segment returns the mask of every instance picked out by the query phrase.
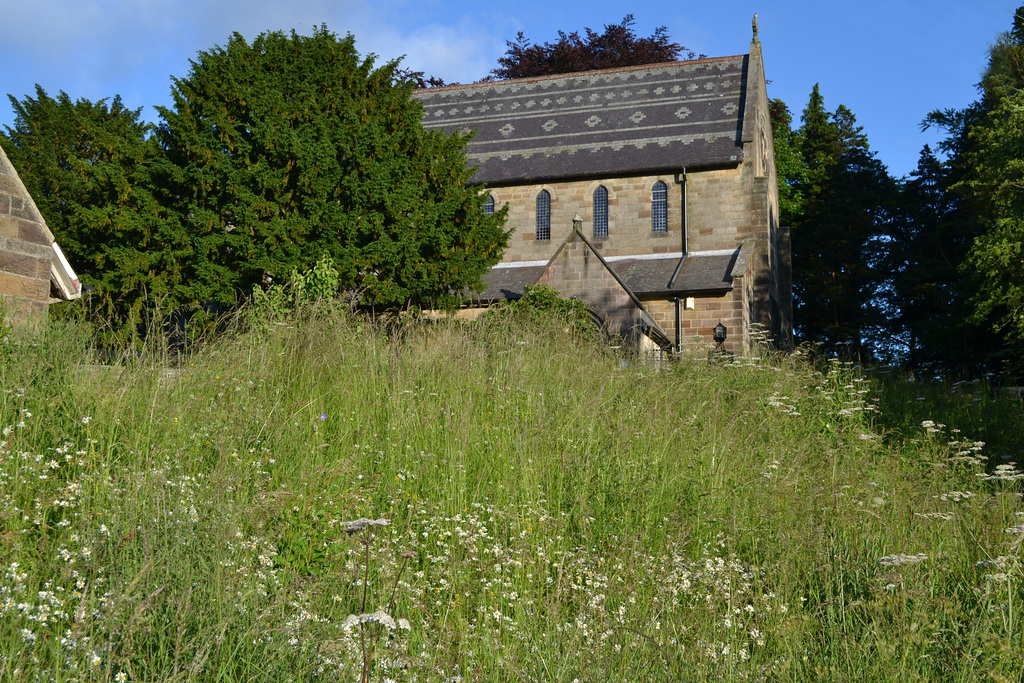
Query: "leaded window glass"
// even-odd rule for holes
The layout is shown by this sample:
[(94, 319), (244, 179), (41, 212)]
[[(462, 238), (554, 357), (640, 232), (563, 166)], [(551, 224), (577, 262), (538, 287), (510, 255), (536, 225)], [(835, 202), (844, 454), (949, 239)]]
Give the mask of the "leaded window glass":
[(536, 240), (550, 240), (550, 195), (548, 191), (543, 190), (537, 195), (536, 204)]
[(493, 215), (495, 211), (495, 201), (492, 195), (488, 195), (485, 200), (483, 207), (483, 213), (486, 215)]
[(604, 237), (608, 236), (608, 194), (607, 189), (603, 186), (599, 186), (595, 191), (593, 197), (593, 237)]
[(664, 182), (659, 181), (652, 187), (652, 201), (651, 210), (652, 232), (667, 232), (667, 187)]

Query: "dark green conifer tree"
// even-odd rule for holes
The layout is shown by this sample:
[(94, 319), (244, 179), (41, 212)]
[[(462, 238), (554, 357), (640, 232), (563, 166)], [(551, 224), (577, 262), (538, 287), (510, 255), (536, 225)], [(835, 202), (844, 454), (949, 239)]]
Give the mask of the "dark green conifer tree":
[(259, 35), (251, 44), (235, 33), (225, 46), (199, 53), (187, 77), (174, 80), (172, 108), (161, 108), (157, 136), (167, 155), (165, 183), (173, 190), (171, 200), (185, 218), (193, 246), (187, 277), (193, 300), (231, 304), (260, 284), (281, 279), (293, 268), (303, 270), (325, 253), (334, 259), (342, 287), (355, 292), (364, 304), (385, 307), (452, 305), (465, 289), (479, 284), (481, 275), (500, 258), (508, 238), (503, 226), (505, 211), (484, 215), (482, 193), (465, 185), (471, 174), (463, 149), (467, 136), (427, 132), (420, 124), (422, 106), (411, 98), (412, 81), (397, 74), (397, 62), (376, 65), (373, 57), (360, 58), (351, 35), (340, 39), (322, 26), (310, 36), (272, 32)]
[(969, 321), (968, 310), (969, 282), (960, 267), (972, 242), (972, 227), (959, 193), (951, 191), (955, 172), (926, 146), (922, 151), (915, 171), (901, 183), (897, 205), (889, 225), (884, 266), (888, 276), (883, 296), (888, 322), (885, 340), (889, 359), (900, 362), (916, 372), (946, 374), (972, 370), (985, 347), (985, 338), (978, 326)]
[(152, 170), (162, 151), (149, 139), (150, 127), (139, 118), (141, 109), (127, 109), (118, 95), (111, 101), (73, 100), (63, 91), (54, 99), (37, 85), (35, 97), (10, 98), (16, 118), (0, 141), (83, 284), (97, 289), (88, 299), (93, 314), (114, 330), (148, 318), (145, 311), (160, 304), (166, 311), (183, 303), (179, 277), (189, 246), (177, 215), (164, 209), (154, 196)]
[(792, 221), (793, 283), (796, 302), (795, 321), (799, 339), (864, 356), (872, 354), (869, 339), (883, 314), (876, 307), (880, 278), (878, 266), (882, 247), (879, 239), (893, 198), (894, 186), (884, 167), (870, 150), (866, 136), (849, 109), (841, 105), (832, 113), (826, 109), (819, 87), (815, 85), (795, 136), (796, 146), (807, 168), (804, 178), (795, 180), (792, 188), (803, 197), (801, 212)]
[(1010, 31), (1002, 34), (990, 48), (988, 64), (979, 86), (979, 99), (963, 109), (931, 112), (923, 125), (943, 128), (950, 134), (939, 146), (948, 155), (949, 193), (955, 199), (958, 238), (965, 246), (956, 264), (963, 297), (955, 302), (966, 319), (959, 327), (970, 331), (971, 357), (988, 365), (989, 369), (1005, 371), (1008, 382), (1024, 379), (1024, 288), (1020, 275), (1024, 265), (1024, 116), (1024, 5), (1016, 10)]

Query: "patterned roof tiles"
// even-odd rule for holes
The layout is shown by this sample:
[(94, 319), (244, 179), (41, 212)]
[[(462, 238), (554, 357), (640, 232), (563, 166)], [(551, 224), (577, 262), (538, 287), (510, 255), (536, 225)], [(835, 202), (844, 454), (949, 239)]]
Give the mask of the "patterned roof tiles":
[(739, 164), (743, 155), (741, 137), (745, 104), (747, 55), (535, 78), (422, 90), (414, 94), (425, 106), (423, 125), (429, 129), (476, 131), (476, 136), (466, 145), (469, 163), (480, 166), (472, 181), (489, 184), (528, 182), (586, 176), (602, 176), (673, 171), (683, 168), (716, 167)]

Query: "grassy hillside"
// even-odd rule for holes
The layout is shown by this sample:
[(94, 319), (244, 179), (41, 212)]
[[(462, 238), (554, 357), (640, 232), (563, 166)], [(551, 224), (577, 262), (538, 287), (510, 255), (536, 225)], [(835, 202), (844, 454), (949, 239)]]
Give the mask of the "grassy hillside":
[(1019, 472), (1005, 461), (1023, 453), (1021, 403), (992, 397), (980, 383), (931, 388), (888, 376), (868, 376), (843, 361), (815, 369), (797, 357), (653, 365), (635, 362), (559, 324), (539, 325), (497, 316), (483, 323), (382, 328), (331, 310), (219, 342), (170, 371), (160, 362), (91, 367), (84, 338), (55, 324), (35, 344), (8, 343), (0, 368), (0, 679), (19, 681), (360, 681), (912, 680), (1020, 680), (1024, 669), (1024, 608), (1020, 541), (1024, 537)]

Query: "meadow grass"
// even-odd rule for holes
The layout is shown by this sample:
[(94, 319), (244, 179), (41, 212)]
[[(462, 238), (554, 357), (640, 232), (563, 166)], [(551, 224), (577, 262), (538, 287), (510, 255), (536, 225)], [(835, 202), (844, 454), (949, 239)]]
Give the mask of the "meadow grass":
[(1017, 460), (1024, 426), (1020, 402), (990, 393), (980, 382), (930, 387), (834, 361), (817, 364), (767, 353), (718, 364), (686, 360), (658, 365), (623, 356), (593, 337), (499, 313), (477, 323), (376, 324), (341, 310), (321, 307), (257, 332), (228, 335), (172, 365), (166, 355), (109, 366), (91, 365), (87, 339), (78, 329), (54, 323), (30, 343), (10, 341), (0, 364), (0, 679), (18, 681), (373, 681), (1022, 680), (1024, 656), (1021, 544), (1024, 532)]

